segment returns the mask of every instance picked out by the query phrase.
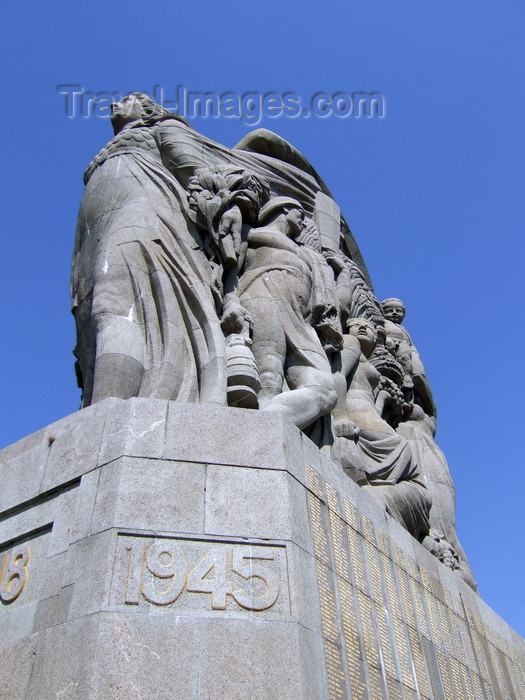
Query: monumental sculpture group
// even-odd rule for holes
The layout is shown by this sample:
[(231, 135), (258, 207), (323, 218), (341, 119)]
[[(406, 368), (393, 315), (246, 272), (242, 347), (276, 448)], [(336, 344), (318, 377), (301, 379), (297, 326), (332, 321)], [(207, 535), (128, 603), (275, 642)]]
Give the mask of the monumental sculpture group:
[(140, 397), (244, 407), (262, 411), (279, 411), (305, 433), (415, 537), (474, 588), (475, 583), (455, 531), (454, 490), (445, 457), (434, 442), (436, 410), (423, 364), (402, 322), (406, 310), (399, 299), (376, 300), (359, 251), (327, 188), (306, 159), (278, 135), (261, 129), (251, 133), (230, 150), (197, 133), (183, 118), (157, 105), (146, 94), (132, 93), (113, 106), (111, 120), (116, 134), (88, 166), (76, 237), (72, 275), (73, 310), (77, 329), (77, 371), (84, 407), (108, 397)]
[(82, 393), (82, 409), (0, 451), (0, 697), (48, 700), (157, 698), (161, 700), (268, 700), (494, 700), (525, 698), (525, 642), (482, 601), (456, 532), (454, 487), (445, 457), (435, 442), (436, 408), (424, 365), (404, 322), (405, 306), (398, 298), (378, 300), (356, 242), (328, 188), (304, 156), (279, 136), (264, 129), (253, 130), (231, 149), (214, 142), (142, 93), (132, 93), (111, 107), (115, 136), (88, 165), (75, 242), (71, 286), (76, 332), (76, 374)]

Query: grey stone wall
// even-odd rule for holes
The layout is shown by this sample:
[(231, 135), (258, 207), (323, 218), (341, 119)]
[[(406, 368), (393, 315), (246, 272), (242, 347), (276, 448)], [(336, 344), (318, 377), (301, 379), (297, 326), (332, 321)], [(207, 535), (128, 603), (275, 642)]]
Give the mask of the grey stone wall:
[(274, 413), (142, 399), (107, 399), (45, 428), (0, 452), (0, 636), (3, 662), (0, 673), (0, 697), (7, 698), (247, 698), (525, 698), (525, 643), (480, 598), (387, 515), (296, 428)]

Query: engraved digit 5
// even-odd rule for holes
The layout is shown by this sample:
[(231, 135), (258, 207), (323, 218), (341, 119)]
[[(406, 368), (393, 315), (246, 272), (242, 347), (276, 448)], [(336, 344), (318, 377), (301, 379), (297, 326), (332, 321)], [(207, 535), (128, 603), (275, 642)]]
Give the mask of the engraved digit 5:
[(27, 566), (30, 556), (30, 549), (25, 544), (11, 550), (11, 557), (7, 553), (4, 560), (0, 590), (0, 598), (3, 602), (8, 603), (13, 602), (22, 592), (26, 584), (28, 576), (28, 571)]
[(256, 547), (244, 546), (233, 548), (233, 562), (232, 571), (248, 581), (255, 578), (259, 579), (264, 583), (265, 591), (259, 595), (251, 595), (242, 589), (234, 590), (232, 594), (238, 604), (245, 609), (259, 611), (265, 610), (273, 606), (279, 595), (279, 586), (278, 579), (274, 572), (255, 561), (274, 561), (274, 557), (270, 555), (264, 547)]

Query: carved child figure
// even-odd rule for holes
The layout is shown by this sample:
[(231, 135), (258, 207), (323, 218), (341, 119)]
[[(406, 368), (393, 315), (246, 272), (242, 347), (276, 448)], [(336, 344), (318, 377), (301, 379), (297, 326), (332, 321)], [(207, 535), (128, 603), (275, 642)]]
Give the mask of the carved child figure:
[(403, 381), (403, 389), (410, 394), (409, 398), (414, 400), (422, 406), (426, 414), (432, 416), (436, 416), (436, 409), (429, 383), (419, 354), (413, 343), (407, 330), (401, 325), (404, 319), (406, 310), (402, 301), (396, 298), (389, 298), (380, 303), (385, 319), (385, 332), (387, 336), (387, 344), (390, 348), (403, 369), (404, 374)]

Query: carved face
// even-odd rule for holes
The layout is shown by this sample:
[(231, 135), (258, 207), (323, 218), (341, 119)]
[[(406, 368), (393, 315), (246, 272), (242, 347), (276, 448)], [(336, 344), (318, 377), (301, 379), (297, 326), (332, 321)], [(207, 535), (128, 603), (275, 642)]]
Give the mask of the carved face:
[(362, 353), (367, 357), (369, 357), (375, 347), (377, 340), (377, 335), (374, 328), (371, 323), (364, 319), (360, 318), (349, 319), (348, 326), (348, 330), (349, 334), (357, 338), (360, 344)]
[(232, 198), (232, 204), (236, 204), (242, 212), (244, 220), (248, 223), (255, 223), (257, 216), (259, 205), (256, 193), (247, 187), (246, 187), (235, 192)]
[(386, 319), (394, 323), (399, 324), (403, 321), (405, 314), (405, 308), (401, 301), (392, 301), (391, 302), (387, 302), (382, 305), (383, 314)]
[(304, 210), (297, 208), (291, 208), (286, 214), (286, 219), (288, 223), (290, 235), (292, 238), (296, 238), (301, 232), (303, 226), (304, 214)]
[(143, 115), (143, 106), (137, 96), (131, 94), (126, 96), (116, 103), (112, 103), (111, 108), (112, 114), (111, 119), (115, 132), (120, 131), (125, 125), (141, 119)]

